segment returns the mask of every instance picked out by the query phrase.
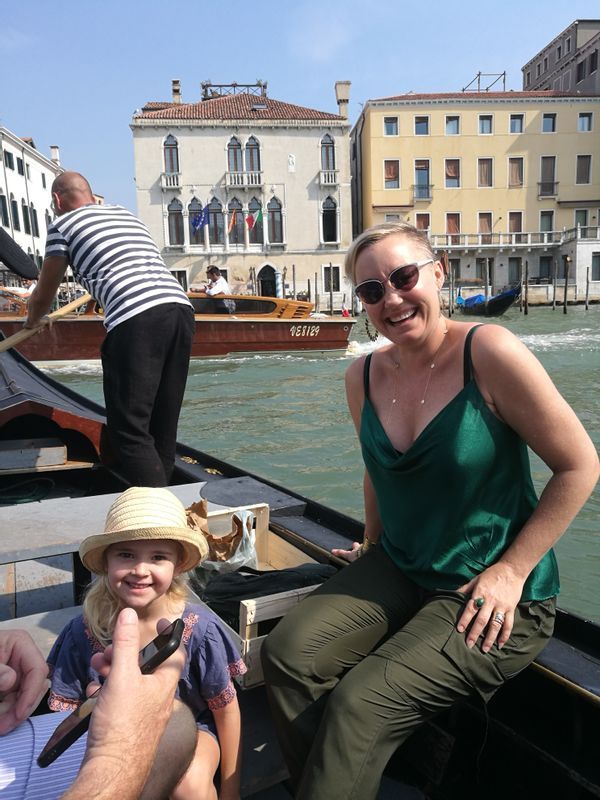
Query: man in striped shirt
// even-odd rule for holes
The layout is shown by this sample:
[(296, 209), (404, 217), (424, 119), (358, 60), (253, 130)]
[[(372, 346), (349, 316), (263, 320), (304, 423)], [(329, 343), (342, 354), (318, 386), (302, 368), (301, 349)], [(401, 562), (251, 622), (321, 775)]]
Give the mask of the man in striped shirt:
[(45, 256), (37, 286), (29, 301), (26, 327), (35, 327), (49, 310), (69, 264), (76, 279), (94, 298), (103, 309), (107, 334), (102, 346), (103, 382), (110, 453), (103, 453), (103, 459), (131, 484), (141, 486), (167, 486), (174, 466), (177, 424), (183, 399), (195, 326), (192, 306), (181, 286), (167, 268), (146, 227), (125, 208), (113, 205), (96, 205), (89, 182), (79, 173), (65, 172), (54, 181), (52, 188), (53, 204), (57, 217), (48, 230)]

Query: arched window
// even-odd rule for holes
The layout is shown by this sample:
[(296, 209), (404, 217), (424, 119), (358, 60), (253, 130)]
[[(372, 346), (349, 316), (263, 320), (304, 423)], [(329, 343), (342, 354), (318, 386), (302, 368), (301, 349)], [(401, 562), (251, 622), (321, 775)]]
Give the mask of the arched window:
[(269, 242), (273, 243), (283, 243), (282, 205), (277, 198), (272, 198), (267, 205)]
[(228, 161), (228, 172), (237, 173), (243, 172), (242, 155), (242, 150), (240, 142), (236, 137), (232, 137), (227, 147)]
[(21, 231), (20, 223), (20, 219), (19, 215), (18, 204), (16, 200), (11, 193), (10, 200), (11, 214), (13, 226), (14, 230)]
[(183, 211), (183, 207), (179, 200), (173, 199), (168, 206), (168, 218), (169, 240), (169, 245), (184, 245)]
[(31, 220), (32, 232), (34, 236), (39, 238), (40, 234), (38, 220), (37, 211), (35, 208), (33, 203), (30, 203), (30, 214)]
[(321, 170), (335, 170), (335, 148), (333, 139), (328, 133), (321, 139)]
[(202, 205), (198, 199), (195, 196), (188, 205), (189, 233), (190, 245), (202, 245), (204, 242), (204, 228), (202, 214)]
[(165, 172), (169, 174), (179, 173), (179, 166), (178, 145), (177, 140), (173, 135), (169, 134), (164, 141), (164, 152)]
[(214, 196), (209, 206), (209, 239), (211, 244), (224, 244), (224, 216), (221, 203)]
[(8, 211), (8, 204), (5, 195), (0, 191), (0, 222), (5, 228), (10, 226)]
[(337, 229), (337, 203), (329, 196), (324, 200), (322, 207), (322, 217), (323, 239), (324, 242), (338, 242)]
[(27, 234), (31, 234), (31, 228), (30, 221), (29, 208), (26, 203), (24, 199), (22, 199), (21, 207), (23, 220), (24, 232)]
[(235, 197), (229, 202), (228, 209), (229, 217), (228, 232), (229, 244), (244, 244), (244, 228), (245, 222), (242, 209), (242, 204)]
[(257, 140), (253, 135), (247, 141), (245, 150), (246, 152), (246, 156), (245, 163), (247, 172), (260, 172), (261, 168), (260, 163), (260, 148)]
[(262, 244), (264, 240), (263, 217), (261, 204), (257, 198), (253, 197), (248, 206), (249, 213), (248, 216), (249, 238), (250, 244)]

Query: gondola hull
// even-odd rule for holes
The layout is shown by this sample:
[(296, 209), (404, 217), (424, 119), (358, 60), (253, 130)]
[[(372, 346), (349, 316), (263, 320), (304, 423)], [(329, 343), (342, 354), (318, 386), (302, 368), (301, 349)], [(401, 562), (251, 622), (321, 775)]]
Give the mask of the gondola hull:
[(513, 305), (520, 295), (520, 287), (514, 287), (495, 296), (480, 302), (469, 304), (468, 300), (458, 306), (464, 314), (469, 315), (491, 317), (500, 316)]

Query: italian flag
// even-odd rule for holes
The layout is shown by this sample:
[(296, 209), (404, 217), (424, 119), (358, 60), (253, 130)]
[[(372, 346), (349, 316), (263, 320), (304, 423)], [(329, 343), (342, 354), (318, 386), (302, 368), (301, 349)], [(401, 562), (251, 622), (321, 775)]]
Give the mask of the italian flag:
[(257, 223), (263, 219), (263, 214), (262, 208), (252, 214), (249, 214), (246, 218), (246, 223), (251, 231)]

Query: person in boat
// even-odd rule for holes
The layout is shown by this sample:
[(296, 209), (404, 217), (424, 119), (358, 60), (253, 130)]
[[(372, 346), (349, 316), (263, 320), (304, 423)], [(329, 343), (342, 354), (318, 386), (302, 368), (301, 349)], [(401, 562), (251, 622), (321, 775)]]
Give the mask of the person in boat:
[(49, 227), (45, 255), (37, 286), (30, 299), (25, 327), (36, 327), (49, 309), (70, 264), (76, 279), (102, 307), (107, 334), (101, 349), (108, 438), (116, 470), (132, 485), (167, 486), (174, 467), (177, 425), (186, 383), (195, 324), (192, 305), (178, 282), (167, 268), (146, 227), (126, 209), (115, 205), (96, 205), (89, 182), (77, 172), (66, 172), (56, 178), (52, 186), (53, 203), (57, 217)]
[(59, 797), (69, 800), (83, 800), (92, 797), (102, 800), (162, 799), (175, 787), (191, 761), (195, 749), (196, 730), (191, 711), (182, 703), (174, 699), (175, 689), (185, 659), (181, 649), (152, 674), (142, 676), (138, 664), (140, 637), (136, 614), (132, 609), (125, 609), (116, 618), (112, 648), (94, 655), (94, 665), (106, 681), (92, 714), (89, 732), (73, 743), (60, 758), (45, 768), (38, 767), (36, 759), (43, 746), (68, 713), (30, 716), (48, 689), (48, 667), (30, 635), (25, 630), (0, 631), (0, 795), (7, 800), (54, 800)]
[(48, 703), (52, 711), (73, 710), (85, 700), (85, 686), (99, 678), (90, 661), (94, 652), (104, 647), (111, 639), (114, 618), (122, 607), (131, 606), (137, 613), (143, 645), (154, 637), (157, 622), (162, 619), (174, 620), (181, 616), (185, 625), (183, 640), (186, 652), (186, 659), (177, 694), (192, 710), (198, 730), (194, 757), (185, 775), (171, 795), (172, 800), (217, 800), (213, 779), (220, 764), (220, 800), (240, 800), (240, 751), (241, 733), (240, 712), (232, 677), (246, 673), (246, 667), (219, 618), (205, 607), (188, 602), (189, 584), (185, 573), (199, 564), (209, 552), (202, 531), (188, 527), (184, 506), (168, 489), (133, 487), (120, 494), (109, 510), (104, 533), (84, 538), (79, 551), (84, 565), (98, 577), (88, 587), (83, 606), (83, 614), (68, 623), (59, 636), (48, 657), (51, 670), (51, 685)]
[(214, 298), (214, 311), (217, 313), (233, 313), (235, 310), (235, 301), (230, 298), (224, 298), (219, 296), (224, 295), (231, 295), (231, 290), (227, 281), (217, 266), (210, 266), (207, 270), (207, 283), (198, 290)]
[[(346, 270), (373, 326), (390, 342), (351, 364), (346, 375), (347, 398), (366, 466), (364, 481), (365, 526), (363, 543), (354, 542), (351, 551), (332, 551), (352, 562), (285, 616), (266, 640), (262, 652), (265, 679), (276, 725), (297, 798), (308, 800), (376, 797), (382, 773), (391, 755), (418, 726), (464, 697), (480, 697), (485, 701), (536, 657), (552, 635), (559, 582), (553, 546), (590, 495), (599, 473), (597, 452), (581, 424), (532, 353), (505, 327), (457, 322), (442, 316), (440, 293), (445, 275), (425, 234), (406, 223), (377, 225), (358, 236), (346, 256)], [(538, 454), (553, 472), (538, 501), (531, 480), (527, 445)]]

